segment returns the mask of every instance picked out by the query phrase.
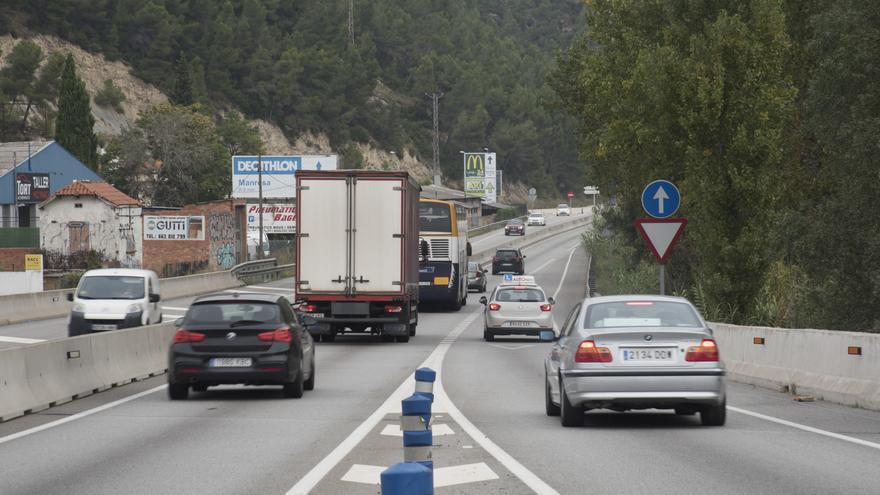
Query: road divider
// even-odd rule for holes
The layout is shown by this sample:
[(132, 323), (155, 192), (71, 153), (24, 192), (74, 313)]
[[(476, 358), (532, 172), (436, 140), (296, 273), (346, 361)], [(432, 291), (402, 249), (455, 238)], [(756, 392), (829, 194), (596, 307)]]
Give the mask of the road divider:
[(68, 338), (0, 350), (0, 421), (5, 421), (22, 415), (39, 411), (116, 386), (164, 373), (167, 366), (167, 352), (175, 331), (174, 325), (169, 322), (162, 324)]
[[(710, 323), (719, 346), (728, 377), (736, 381), (788, 392), (792, 394), (810, 394), (822, 400), (880, 411), (880, 334), (822, 330), (740, 326), (717, 323)], [(859, 352), (853, 352), (854, 346)]]
[(497, 249), (514, 248), (522, 248), (530, 246), (559, 234), (584, 227), (592, 222), (592, 214), (578, 217), (573, 217), (571, 221), (562, 223), (544, 228), (542, 228), (538, 234), (519, 237), (515, 239), (507, 241), (493, 247), (474, 251), (471, 256), (470, 259), (484, 265), (491, 262), (493, 256)]

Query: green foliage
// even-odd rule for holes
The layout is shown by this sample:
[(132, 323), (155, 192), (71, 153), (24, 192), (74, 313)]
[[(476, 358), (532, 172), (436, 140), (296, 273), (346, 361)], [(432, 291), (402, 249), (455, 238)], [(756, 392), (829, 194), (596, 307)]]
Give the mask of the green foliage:
[(255, 155), (264, 152), (264, 145), (256, 128), (247, 122), (241, 114), (233, 111), (224, 116), (217, 124), (217, 131), (221, 141), (226, 148), (229, 155), (232, 156), (242, 154), (251, 154)]
[(348, 0), (285, 2), (274, 0), (32, 0), (15, 7), (27, 16), (30, 30), (59, 35), (91, 51), (130, 62), (138, 76), (166, 91), (175, 104), (203, 103), (209, 112), (222, 113), (231, 107), (240, 108), (246, 116), (265, 119), (279, 125), (290, 138), (306, 131), (326, 132), (337, 152), (352, 142), (368, 143), (379, 149), (415, 149), (423, 161), (431, 161), (432, 106), (423, 94), (440, 90), (441, 167), (451, 180), (461, 180), (460, 150), (494, 149), (509, 182), (525, 182), (544, 191), (576, 189), (583, 181), (572, 132), (574, 119), (560, 112), (556, 95), (544, 82), (558, 49), (567, 46), (582, 27), (582, 3), (577, 1), (483, 0), (434, 3), (423, 0), (378, 0), (354, 2), (355, 43), (347, 40)]
[(518, 209), (513, 207), (510, 207), (501, 209), (496, 213), (495, 217), (495, 221), (502, 221), (511, 219), (516, 218), (520, 216)]
[(58, 84), (64, 60), (60, 54), (54, 54), (45, 61), (41, 48), (32, 42), (23, 41), (16, 44), (6, 56), (0, 74), (0, 142), (7, 141), (29, 139), (37, 135), (50, 135), (55, 116), (54, 106), (58, 96)]
[(125, 100), (125, 96), (121, 89), (110, 79), (105, 79), (102, 89), (97, 92), (94, 98), (96, 104), (103, 107), (110, 107), (120, 113), (123, 111), (122, 104)]
[(97, 137), (93, 131), (94, 119), (91, 113), (89, 96), (86, 91), (84, 82), (76, 75), (74, 61), (72, 55), (67, 55), (61, 77), (58, 101), (58, 114), (55, 138), (61, 145), (89, 167), (95, 168), (97, 164)]
[(619, 236), (602, 236), (600, 228), (583, 236), (583, 243), (591, 258), (591, 272), (595, 279), (595, 290), (602, 295), (627, 294), (642, 294), (657, 293), (658, 273), (656, 265), (643, 261), (633, 264), (632, 260), (635, 255), (635, 250), (630, 244), (623, 242)]

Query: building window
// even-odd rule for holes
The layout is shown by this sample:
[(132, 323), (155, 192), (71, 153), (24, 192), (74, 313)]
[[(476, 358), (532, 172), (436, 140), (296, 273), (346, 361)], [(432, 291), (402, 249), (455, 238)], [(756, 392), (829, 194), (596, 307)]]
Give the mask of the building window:
[(83, 206), (83, 204), (81, 203), (75, 203), (74, 206), (76, 208), (82, 208)]

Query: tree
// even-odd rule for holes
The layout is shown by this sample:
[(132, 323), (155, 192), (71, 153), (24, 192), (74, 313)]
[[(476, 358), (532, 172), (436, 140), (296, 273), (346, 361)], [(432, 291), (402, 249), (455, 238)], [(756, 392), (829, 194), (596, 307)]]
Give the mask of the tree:
[(217, 125), (217, 131), (221, 141), (226, 148), (230, 156), (241, 154), (255, 154), (264, 152), (264, 146), (257, 129), (248, 123), (240, 113), (234, 111), (227, 114)]
[(65, 61), (60, 83), (58, 102), (58, 116), (55, 140), (90, 168), (97, 168), (97, 138), (93, 130), (95, 120), (91, 113), (88, 94), (83, 81), (76, 75), (75, 64), (72, 55), (68, 55)]
[(181, 51), (174, 66), (174, 84), (170, 95), (169, 96), (172, 102), (178, 105), (186, 106), (191, 105), (195, 102), (193, 86), (193, 77), (191, 72), (189, 63), (185, 54)]

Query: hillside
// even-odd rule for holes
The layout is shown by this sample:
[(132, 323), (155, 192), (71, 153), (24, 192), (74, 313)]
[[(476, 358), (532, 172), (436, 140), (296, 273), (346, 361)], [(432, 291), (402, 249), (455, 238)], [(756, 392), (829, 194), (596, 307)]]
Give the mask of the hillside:
[(583, 5), (580, 1), (488, 0), (452, 0), (433, 2), (406, 0), (280, 2), (269, 0), (228, 0), (212, 2), (173, 0), (125, 1), (94, 0), (87, 7), (78, 1), (30, 2), (19, 0), (6, 7), (15, 22), (0, 23), (0, 29), (16, 34), (31, 32), (55, 35), (114, 61), (125, 61), (139, 78), (169, 94), (180, 77), (191, 79), (196, 100), (220, 111), (236, 107), (251, 119), (261, 119), (276, 126), (291, 142), (304, 135), (320, 136), (349, 163), (365, 162), (366, 166), (395, 166), (391, 150), (410, 164), (430, 163), (432, 115), (425, 93), (440, 92), (441, 169), (445, 178), (453, 183), (461, 177), (460, 150), (493, 149), (508, 181), (537, 187), (542, 198), (554, 196), (583, 183), (583, 173), (576, 154), (573, 119), (559, 110), (555, 94), (545, 82), (558, 51), (567, 47), (580, 29)]

